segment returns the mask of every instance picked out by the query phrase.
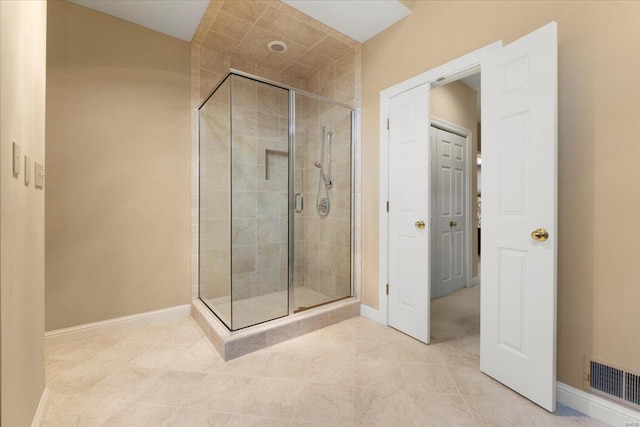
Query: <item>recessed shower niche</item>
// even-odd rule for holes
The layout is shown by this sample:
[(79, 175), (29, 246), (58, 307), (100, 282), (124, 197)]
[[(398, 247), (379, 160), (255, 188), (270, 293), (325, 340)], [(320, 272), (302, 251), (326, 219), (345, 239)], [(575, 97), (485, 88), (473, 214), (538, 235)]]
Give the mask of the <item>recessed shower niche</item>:
[(353, 296), (353, 144), (354, 111), (349, 107), (315, 95), (267, 81), (241, 72), (231, 71), (202, 104), (199, 113), (199, 298), (231, 333), (273, 320), (313, 311), (318, 307)]

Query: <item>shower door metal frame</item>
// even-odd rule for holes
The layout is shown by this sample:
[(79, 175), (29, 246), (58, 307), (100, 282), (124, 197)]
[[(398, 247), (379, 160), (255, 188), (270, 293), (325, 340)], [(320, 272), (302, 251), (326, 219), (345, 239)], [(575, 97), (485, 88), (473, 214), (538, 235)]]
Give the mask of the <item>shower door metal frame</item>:
[[(355, 280), (356, 252), (356, 190), (356, 126), (357, 122), (355, 109), (349, 105), (306, 91), (232, 68), (214, 87), (204, 98), (197, 109), (197, 121), (198, 131), (200, 127), (200, 109), (207, 103), (210, 98), (229, 77), (234, 75), (246, 78), (288, 91), (289, 96), (288, 103), (289, 107), (288, 170), (288, 284), (288, 317), (295, 313), (295, 288), (294, 284), (295, 264), (295, 170), (296, 163), (295, 158), (295, 119), (296, 93), (312, 98), (349, 110), (351, 127), (350, 138), (350, 201), (350, 295), (346, 297), (320, 304), (318, 306), (329, 304), (347, 298), (357, 297), (355, 293), (356, 287)], [(198, 170), (200, 162), (199, 154), (200, 148), (200, 136), (198, 132)], [(200, 271), (198, 267), (198, 295), (200, 295)], [(233, 332), (257, 325), (253, 325), (237, 329), (229, 329)], [(231, 277), (231, 295), (233, 291), (233, 275)], [(198, 235), (200, 236), (200, 222), (198, 218)], [(231, 313), (233, 312), (233, 300), (231, 296)], [(200, 190), (200, 180), (198, 175), (198, 186)], [(271, 319), (260, 324), (276, 319)], [(198, 243), (199, 248), (200, 242), (199, 236)], [(209, 308), (216, 316), (215, 312)]]
[(282, 89), (295, 92), (309, 97), (330, 103), (330, 104), (339, 106), (349, 110), (355, 112), (354, 108), (346, 104), (333, 100), (329, 98), (287, 85), (257, 76), (252, 74), (237, 70), (232, 68), (214, 87), (204, 98), (204, 100), (199, 105), (198, 110), (204, 106), (209, 99), (229, 76), (234, 75), (247, 78), (259, 82)]
[(358, 211), (357, 202), (357, 188), (356, 184), (357, 172), (356, 168), (357, 160), (357, 121), (356, 110), (350, 107), (351, 113), (350, 158), (350, 234), (350, 297), (359, 297), (356, 293), (356, 281), (358, 278), (356, 275), (357, 259), (356, 252), (358, 247), (357, 242), (357, 219), (356, 215)]
[(289, 206), (288, 213), (288, 308), (289, 317), (295, 313), (295, 287), (294, 283), (295, 267), (295, 223), (296, 205), (297, 199), (295, 189), (295, 168), (296, 164), (295, 157), (295, 133), (296, 125), (295, 121), (296, 117), (295, 111), (296, 101), (295, 103), (296, 90), (289, 88), (289, 127), (288, 150), (289, 154), (288, 159), (288, 202)]

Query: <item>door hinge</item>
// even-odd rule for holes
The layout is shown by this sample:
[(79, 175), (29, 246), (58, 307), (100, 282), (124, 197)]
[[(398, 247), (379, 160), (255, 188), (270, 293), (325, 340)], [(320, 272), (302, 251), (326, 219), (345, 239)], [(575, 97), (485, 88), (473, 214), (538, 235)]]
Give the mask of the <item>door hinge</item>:
[(386, 204), (386, 211), (389, 212), (389, 201), (387, 201)]
[(386, 295), (389, 295), (389, 284), (386, 284)]
[(390, 121), (388, 117), (387, 119), (387, 130), (391, 129), (390, 128)]

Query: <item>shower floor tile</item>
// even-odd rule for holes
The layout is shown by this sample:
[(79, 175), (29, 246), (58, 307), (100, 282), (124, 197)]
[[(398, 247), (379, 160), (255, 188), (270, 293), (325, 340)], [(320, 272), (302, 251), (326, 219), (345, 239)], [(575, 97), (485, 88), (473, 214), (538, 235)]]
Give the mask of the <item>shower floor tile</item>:
[(559, 404), (556, 414), (550, 414), (480, 372), (478, 355), (478, 322), (479, 293), (476, 286), (433, 301), (433, 343), (427, 346), (393, 329), (359, 316), (277, 344), (225, 363), (192, 319), (186, 318), (48, 347), (46, 353), (47, 385), (51, 393), (43, 426), (188, 426), (376, 426), (509, 425), (599, 426), (604, 425)]
[[(270, 320), (288, 315), (288, 291), (278, 291), (271, 293), (235, 301), (233, 305), (233, 326), (235, 330), (241, 328), (258, 324)], [(305, 287), (296, 287), (295, 294), (296, 309), (310, 307), (329, 302), (336, 299), (309, 288)], [(231, 318), (231, 306), (229, 303), (229, 298), (218, 298), (218, 299), (206, 301), (207, 305), (222, 319), (226, 321)]]

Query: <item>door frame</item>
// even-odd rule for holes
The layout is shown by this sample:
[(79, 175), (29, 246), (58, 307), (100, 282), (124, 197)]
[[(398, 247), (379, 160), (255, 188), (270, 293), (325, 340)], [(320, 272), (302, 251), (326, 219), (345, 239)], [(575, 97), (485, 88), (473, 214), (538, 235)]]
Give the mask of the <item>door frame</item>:
[[(465, 170), (466, 176), (464, 181), (465, 199), (465, 209), (467, 233), (467, 238), (464, 245), (465, 261), (465, 271), (466, 275), (465, 284), (465, 288), (471, 287), (473, 283), (472, 270), (473, 249), (472, 242), (472, 211), (471, 206), (473, 201), (471, 192), (473, 161), (470, 156), (473, 141), (472, 136), (472, 131), (454, 123), (430, 115), (429, 120), (429, 125), (437, 128), (457, 135), (465, 138), (465, 146), (464, 150), (465, 162)], [(434, 226), (432, 220), (430, 223), (430, 235), (429, 240), (431, 249), (430, 253), (435, 255)], [(436, 207), (436, 203), (431, 203), (430, 220), (434, 215)], [(432, 178), (432, 183), (436, 184), (433, 167), (429, 172)], [(430, 200), (433, 201), (433, 187), (430, 190)], [(436, 270), (432, 262), (432, 280)], [(433, 286), (433, 282), (429, 285)], [(433, 147), (430, 147), (430, 152)], [(433, 299), (433, 292), (431, 296)]]
[[(379, 285), (378, 289), (379, 299), (379, 309), (374, 318), (372, 312), (368, 310), (366, 314), (383, 324), (388, 326), (388, 296), (386, 292), (389, 274), (389, 234), (387, 204), (389, 193), (389, 130), (387, 129), (390, 99), (399, 94), (424, 84), (429, 84), (433, 87), (442, 85), (476, 73), (481, 70), (481, 63), (484, 58), (491, 53), (502, 48), (504, 42), (500, 40), (408, 79), (381, 91), (380, 98), (379, 133), (380, 137), (379, 152), (379, 168), (380, 172), (379, 195)], [(431, 119), (426, 117), (430, 124)]]

